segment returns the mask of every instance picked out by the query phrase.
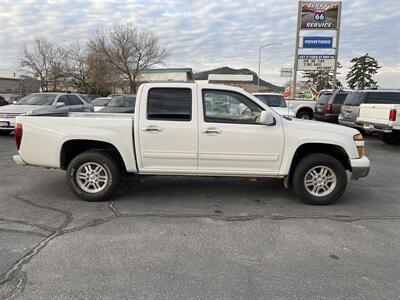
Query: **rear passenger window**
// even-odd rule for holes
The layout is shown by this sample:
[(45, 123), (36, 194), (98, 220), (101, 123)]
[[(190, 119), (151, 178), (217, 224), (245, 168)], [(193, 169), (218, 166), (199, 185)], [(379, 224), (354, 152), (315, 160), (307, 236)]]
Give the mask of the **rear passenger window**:
[(147, 113), (147, 117), (149, 120), (184, 121), (191, 121), (192, 101), (192, 93), (191, 89), (185, 88), (151, 88), (148, 95)]
[(348, 94), (337, 94), (333, 102), (335, 104), (343, 104), (345, 99), (347, 95)]
[(356, 91), (348, 94), (346, 98), (345, 97), (344, 105), (349, 106), (358, 106), (363, 102), (365, 95), (365, 93)]
[(400, 104), (400, 92), (369, 92), (366, 99), (365, 103), (380, 104)]
[(70, 105), (83, 105), (83, 104), (79, 98), (77, 96), (73, 95), (68, 95), (68, 97)]

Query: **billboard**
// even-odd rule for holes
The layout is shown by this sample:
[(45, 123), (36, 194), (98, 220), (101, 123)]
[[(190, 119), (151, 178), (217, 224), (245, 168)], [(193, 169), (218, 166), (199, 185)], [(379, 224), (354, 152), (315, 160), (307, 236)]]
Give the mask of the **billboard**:
[(312, 1), (301, 1), (301, 14), (300, 29), (317, 29), (321, 30), (328, 29), (333, 30), (337, 29), (338, 25), (339, 2)]
[(334, 47), (333, 42), (333, 37), (312, 36), (311, 36), (304, 36), (300, 45), (300, 47), (305, 48), (316, 48), (323, 49), (332, 48)]
[(329, 71), (334, 70), (335, 65), (336, 61), (336, 56), (334, 55), (321, 55), (315, 54), (317, 55), (298, 55), (298, 70), (301, 71)]

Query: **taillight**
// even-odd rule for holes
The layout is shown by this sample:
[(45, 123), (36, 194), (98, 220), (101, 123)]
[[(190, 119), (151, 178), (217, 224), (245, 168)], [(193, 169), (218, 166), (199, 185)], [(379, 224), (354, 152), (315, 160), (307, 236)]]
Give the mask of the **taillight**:
[(327, 114), (331, 114), (333, 110), (333, 105), (332, 104), (328, 104), (327, 107), (326, 112)]
[(396, 121), (397, 117), (397, 110), (395, 109), (391, 109), (389, 115), (389, 121), (394, 121), (392, 122)]
[(17, 149), (18, 151), (20, 148), (20, 147), (22, 139), (23, 132), (23, 128), (22, 124), (18, 123), (16, 123), (15, 128), (15, 138)]

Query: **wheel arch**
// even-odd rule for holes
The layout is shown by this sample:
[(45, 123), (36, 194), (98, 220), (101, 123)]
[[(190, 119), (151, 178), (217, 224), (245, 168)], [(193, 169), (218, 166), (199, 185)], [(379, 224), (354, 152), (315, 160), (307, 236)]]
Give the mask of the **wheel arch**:
[(314, 112), (312, 108), (307, 106), (306, 107), (302, 107), (298, 109), (296, 113), (296, 117), (297, 117), (301, 114), (299, 113), (305, 112), (309, 113), (312, 119), (313, 115), (314, 117)]
[(295, 151), (290, 164), (288, 176), (290, 180), (295, 169), (297, 165), (301, 160), (301, 159), (310, 154), (318, 153), (322, 153), (330, 155), (338, 160), (343, 166), (346, 170), (351, 171), (350, 157), (346, 151), (342, 146), (334, 144), (318, 143), (305, 143), (300, 145), (299, 145)]
[(70, 162), (78, 155), (84, 152), (89, 151), (101, 151), (106, 153), (114, 158), (118, 164), (121, 169), (126, 173), (126, 166), (122, 156), (119, 150), (112, 144), (108, 142), (98, 140), (78, 139), (72, 139), (64, 142), (61, 147), (60, 154), (60, 167), (62, 170), (66, 170)]

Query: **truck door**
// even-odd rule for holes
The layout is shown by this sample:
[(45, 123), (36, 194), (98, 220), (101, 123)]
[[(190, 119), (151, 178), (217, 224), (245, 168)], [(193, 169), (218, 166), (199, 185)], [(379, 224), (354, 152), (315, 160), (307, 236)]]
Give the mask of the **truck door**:
[(192, 84), (183, 85), (181, 84), (174, 87), (161, 87), (145, 86), (140, 97), (139, 110), (139, 127), (135, 131), (139, 137), (140, 153), (139, 168), (142, 173), (164, 172), (173, 173), (192, 172), (197, 170), (198, 135), (197, 130), (197, 123), (196, 86)]
[(281, 121), (277, 118), (275, 126), (268, 126), (257, 123), (257, 118), (263, 109), (251, 99), (241, 93), (229, 90), (202, 89), (198, 91), (199, 105), (199, 173), (216, 172), (234, 175), (274, 175), (278, 174), (283, 152), (284, 140), (284, 135)]

